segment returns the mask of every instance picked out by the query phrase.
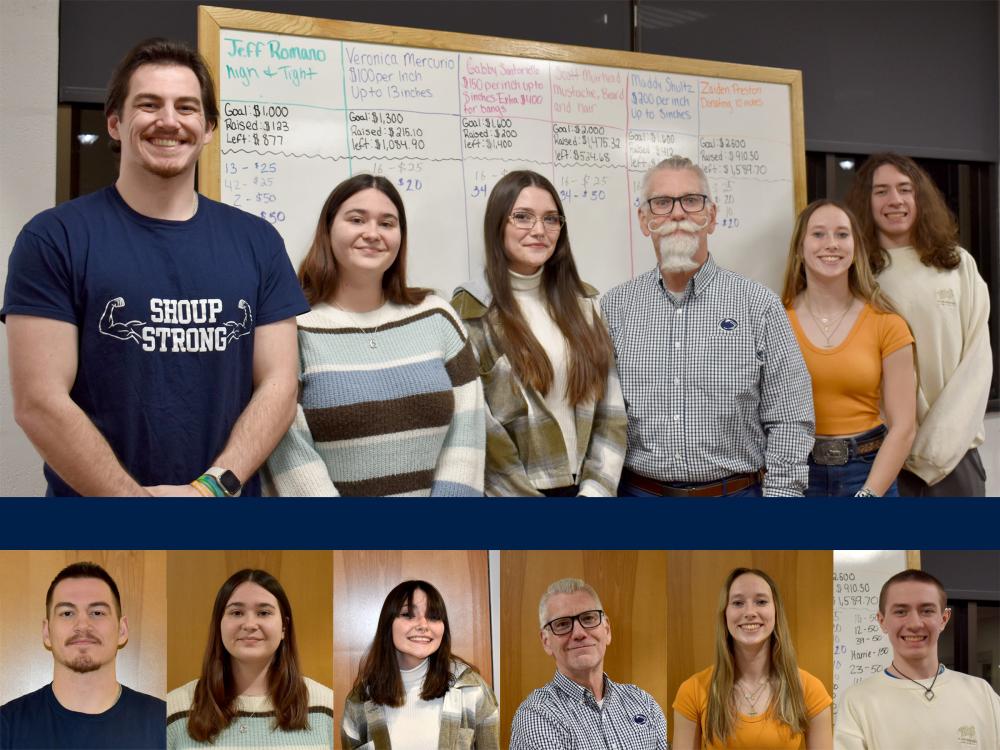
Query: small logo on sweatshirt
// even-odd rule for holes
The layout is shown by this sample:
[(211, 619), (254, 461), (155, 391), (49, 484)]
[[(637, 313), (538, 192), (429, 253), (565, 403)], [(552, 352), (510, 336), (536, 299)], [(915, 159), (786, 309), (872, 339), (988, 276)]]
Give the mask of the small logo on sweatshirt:
[(936, 290), (935, 296), (938, 305), (955, 306), (956, 302), (954, 292), (951, 288), (941, 288)]
[(957, 740), (960, 745), (968, 747), (978, 747), (979, 745), (976, 735), (976, 728), (972, 725), (966, 725), (958, 728)]

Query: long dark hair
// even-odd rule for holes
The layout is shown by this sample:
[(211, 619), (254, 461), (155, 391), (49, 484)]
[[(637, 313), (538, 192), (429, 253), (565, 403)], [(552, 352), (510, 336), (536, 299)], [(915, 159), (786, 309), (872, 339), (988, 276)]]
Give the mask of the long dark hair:
[(279, 581), (264, 570), (244, 569), (233, 574), (219, 589), (213, 608), (208, 641), (199, 678), (187, 722), (188, 735), (195, 741), (212, 743), (219, 733), (229, 726), (236, 715), (236, 695), (230, 655), (222, 642), (220, 626), (225, 609), (235, 589), (243, 583), (250, 582), (257, 584), (273, 595), (278, 603), (284, 629), (284, 637), (272, 658), (268, 671), (268, 693), (275, 714), (274, 727), (286, 731), (308, 729), (308, 692), (299, 668), (295, 632), (290, 603)]
[(923, 264), (945, 270), (955, 269), (961, 263), (958, 248), (958, 228), (954, 217), (938, 187), (927, 173), (909, 157), (893, 153), (881, 153), (870, 156), (860, 167), (847, 196), (847, 202), (858, 218), (863, 235), (871, 250), (869, 256), (873, 271), (878, 274), (889, 265), (889, 254), (880, 246), (871, 208), (871, 201), (874, 173), (882, 165), (891, 165), (908, 177), (913, 185), (916, 210), (916, 220), (910, 232), (910, 242), (917, 251)]
[(424, 700), (433, 700), (444, 696), (451, 684), (451, 635), (445, 603), (440, 593), (433, 585), (421, 580), (409, 580), (401, 583), (391, 590), (384, 601), (379, 617), (374, 639), (362, 659), (352, 690), (363, 700), (371, 700), (378, 704), (393, 707), (402, 707), (405, 702), (405, 694), (393, 639), (392, 630), (394, 621), (404, 609), (411, 607), (414, 595), (417, 590), (423, 591), (427, 598), (426, 618), (443, 622), (444, 630), (439, 649), (429, 657), (428, 670), (422, 688), (420, 697)]
[[(554, 379), (552, 363), (544, 349), (532, 332), (512, 293), (505, 247), (505, 233), (511, 211), (522, 190), (528, 187), (538, 187), (550, 193), (560, 215), (565, 213), (557, 191), (548, 179), (533, 171), (519, 170), (508, 173), (497, 182), (489, 196), (484, 221), (484, 236), (486, 259), (486, 275), (492, 294), (488, 321), (519, 379), (525, 384), (543, 395), (548, 393)], [(545, 264), (542, 283), (549, 314), (565, 337), (568, 359), (566, 399), (574, 406), (589, 400), (599, 401), (603, 395), (612, 358), (612, 347), (606, 328), (600, 319), (589, 319), (579, 303), (586, 294), (572, 256), (567, 227), (562, 227), (552, 255)]]
[(386, 299), (397, 304), (415, 305), (421, 302), (432, 290), (406, 286), (407, 225), (405, 212), (401, 196), (391, 182), (384, 177), (368, 174), (358, 174), (338, 184), (325, 201), (318, 220), (312, 244), (299, 268), (298, 277), (308, 302), (312, 305), (332, 300), (340, 277), (331, 242), (330, 233), (333, 221), (342, 204), (355, 194), (367, 189), (375, 189), (387, 196), (397, 210), (401, 237), (400, 245), (396, 259), (383, 275), (382, 286)]

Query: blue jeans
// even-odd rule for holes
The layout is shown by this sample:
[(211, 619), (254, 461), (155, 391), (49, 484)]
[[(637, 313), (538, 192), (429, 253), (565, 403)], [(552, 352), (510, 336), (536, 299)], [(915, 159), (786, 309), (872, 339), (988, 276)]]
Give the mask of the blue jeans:
[[(617, 497), (664, 497), (653, 493), (649, 492), (623, 480), (619, 485), (617, 493)], [(761, 484), (756, 484), (744, 489), (731, 493), (726, 496), (730, 498), (737, 497), (762, 497)], [(667, 498), (670, 499), (703, 499), (701, 498)]]
[[(846, 464), (837, 466), (815, 464), (811, 456), (809, 460), (809, 482), (805, 493), (805, 497), (852, 496), (863, 487), (876, 457), (877, 452), (866, 454), (850, 458)], [(899, 497), (895, 479), (882, 497)]]

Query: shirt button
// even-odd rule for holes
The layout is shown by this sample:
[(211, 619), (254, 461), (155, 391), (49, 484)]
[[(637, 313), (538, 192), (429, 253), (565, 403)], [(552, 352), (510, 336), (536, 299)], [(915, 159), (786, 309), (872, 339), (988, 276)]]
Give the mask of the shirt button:
[(675, 377), (672, 382), (676, 385), (680, 385), (680, 381), (679, 377)]
[(680, 415), (679, 414), (675, 414), (673, 418), (675, 422), (676, 421), (679, 421), (680, 417)]
[(679, 349), (681, 347), (681, 343), (682, 342), (678, 341), (676, 342), (675, 343), (675, 348)]
[(675, 312), (676, 315), (680, 315), (683, 314), (683, 309), (678, 308)]
[(681, 454), (678, 453), (674, 455), (675, 460), (681, 460)]

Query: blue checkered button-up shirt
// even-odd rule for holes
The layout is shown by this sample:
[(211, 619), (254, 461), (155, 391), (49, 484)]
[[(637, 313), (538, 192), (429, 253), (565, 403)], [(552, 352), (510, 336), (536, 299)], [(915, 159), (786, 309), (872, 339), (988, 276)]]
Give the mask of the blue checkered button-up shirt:
[(808, 481), (807, 456), (812, 447), (815, 426), (810, 377), (779, 297), (763, 286), (719, 266), (710, 257), (690, 281), (684, 294), (675, 299), (665, 288), (658, 268), (610, 290), (600, 302), (615, 349), (628, 420), (626, 467), (639, 474), (665, 482), (711, 482), (727, 476), (767, 469), (763, 487), (765, 495), (801, 496)]
[(648, 693), (634, 685), (615, 683), (604, 675), (604, 697), (600, 706), (591, 691), (558, 672), (553, 680), (544, 687), (533, 691), (518, 709), (513, 722), (510, 750), (667, 750), (666, 721), (661, 708)]

